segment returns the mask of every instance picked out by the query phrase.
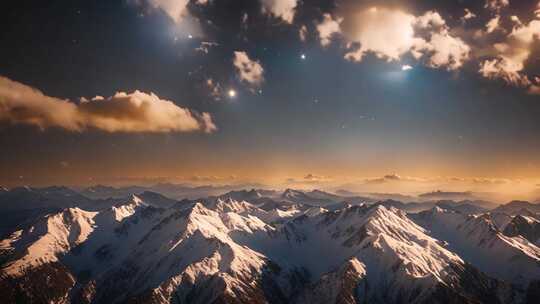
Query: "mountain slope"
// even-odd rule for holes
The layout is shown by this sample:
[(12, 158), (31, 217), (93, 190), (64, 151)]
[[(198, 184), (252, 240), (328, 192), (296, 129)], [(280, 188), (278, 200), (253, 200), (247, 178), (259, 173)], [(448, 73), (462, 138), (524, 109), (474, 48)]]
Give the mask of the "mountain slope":
[(1, 242), (4, 261), (1, 265), (0, 287), (4, 287), (7, 303), (16, 303), (15, 299), (32, 300), (39, 289), (47, 289), (42, 302), (61, 303), (366, 303), (445, 303), (458, 298), (461, 303), (518, 303), (520, 293), (501, 281), (490, 278), (446, 248), (425, 229), (415, 223), (402, 211), (381, 206), (348, 206), (332, 212), (318, 207), (283, 216), (277, 222), (269, 211), (263, 210), (247, 202), (230, 199), (209, 200), (204, 203), (175, 204), (172, 208), (156, 208), (135, 196), (130, 200), (103, 210), (94, 212), (71, 208), (47, 216)]
[(432, 236), (449, 243), (448, 248), (461, 256), (466, 261), (474, 265), (486, 273), (497, 278), (525, 286), (532, 280), (540, 279), (540, 248), (522, 238), (513, 238), (503, 235), (501, 231), (495, 227), (488, 214), (477, 216), (466, 215), (436, 207), (431, 210), (423, 212), (413, 217), (420, 225), (429, 230)]
[(512, 237), (521, 236), (540, 247), (540, 221), (535, 218), (530, 216), (520, 215), (516, 215), (506, 226), (503, 232), (506, 235)]

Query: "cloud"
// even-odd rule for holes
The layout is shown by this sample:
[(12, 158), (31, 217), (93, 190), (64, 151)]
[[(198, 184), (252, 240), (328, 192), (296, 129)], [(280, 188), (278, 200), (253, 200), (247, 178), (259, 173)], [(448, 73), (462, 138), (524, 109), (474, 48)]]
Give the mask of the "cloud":
[(256, 88), (260, 86), (264, 81), (264, 75), (263, 77), (264, 70), (262, 66), (258, 61), (250, 59), (246, 52), (240, 51), (235, 51), (234, 54), (233, 64), (237, 71), (239, 79), (249, 84), (252, 88)]
[(414, 16), (401, 11), (385, 8), (373, 7), (354, 12), (345, 17), (341, 25), (342, 32), (353, 49), (346, 54), (345, 58), (349, 60), (359, 62), (366, 53), (370, 52), (381, 58), (388, 60), (397, 60), (405, 53), (409, 52), (412, 47), (415, 43), (413, 24), (415, 20)]
[(214, 182), (229, 181), (237, 179), (237, 176), (233, 175), (227, 176), (217, 176), (213, 175), (209, 176), (205, 176), (195, 175), (196, 176), (192, 176), (187, 179), (192, 181), (199, 182)]
[(199, 46), (200, 47), (195, 48), (195, 51), (207, 54), (209, 53), (210, 48), (214, 47), (219, 46), (219, 44), (215, 42), (202, 41)]
[(462, 22), (464, 22), (470, 19), (477, 17), (476, 14), (475, 14), (467, 8), (465, 8), (464, 11), (464, 15), (460, 18)]
[[(523, 23), (517, 16), (502, 15), (501, 11), (510, 4), (507, 0), (486, 1), (485, 6), (490, 16), (487, 23), (479, 28), (465, 29), (462, 25), (453, 29), (437, 11), (428, 11), (418, 16), (393, 7), (380, 6), (370, 7), (360, 4), (338, 8), (333, 14), (324, 14), (323, 19), (316, 27), (322, 47), (330, 45), (333, 36), (339, 33), (345, 47), (345, 59), (355, 62), (361, 62), (366, 54), (372, 54), (386, 61), (397, 61), (408, 54), (432, 68), (444, 68), (448, 70), (460, 70), (468, 61), (479, 65), (478, 71), (481, 76), (491, 79), (501, 79), (510, 84), (525, 88), (529, 94), (540, 94), (540, 77), (526, 74), (526, 65), (530, 58), (534, 43), (540, 38), (540, 2), (536, 7), (532, 20)], [(466, 8), (465, 15), (461, 18), (462, 22), (477, 16)], [(505, 28), (510, 25), (514, 28)]]
[[(530, 56), (533, 42), (536, 39), (540, 38), (540, 20), (533, 20), (526, 24), (518, 23), (507, 36), (504, 42), (493, 43), (492, 48), (495, 55), (494, 58), (484, 60), (480, 65), (479, 73), (487, 78), (494, 79), (501, 79), (510, 84), (527, 88), (533, 85), (533, 81), (526, 75), (522, 73), (525, 67), (525, 63)], [(535, 89), (533, 86), (532, 90), (534, 93)]]
[[(440, 68), (444, 67), (450, 70), (459, 69), (469, 58), (471, 48), (461, 39), (451, 34), (450, 30), (442, 16), (437, 11), (429, 11), (420, 16), (416, 16), (394, 9), (379, 7), (363, 8), (356, 12), (348, 13), (340, 24), (334, 21), (334, 25), (331, 31), (327, 30), (324, 36), (320, 34), (321, 44), (325, 45), (329, 43), (328, 37), (341, 29), (342, 33), (346, 39), (349, 50), (345, 55), (346, 59), (357, 62), (361, 61), (366, 53), (373, 53), (378, 57), (390, 61), (397, 61), (405, 54), (410, 53), (417, 59), (426, 58), (427, 65), (434, 68)], [(326, 16), (321, 26), (334, 20), (330, 16)]]
[(320, 175), (313, 174), (309, 173), (302, 178), (287, 178), (284, 183), (291, 184), (297, 184), (302, 185), (300, 184), (309, 185), (323, 183), (328, 183), (334, 181), (331, 177)]
[(309, 173), (304, 178), (305, 181), (314, 182), (328, 182), (332, 180), (330, 177), (319, 175), (317, 175)]
[(155, 9), (159, 9), (166, 13), (175, 23), (179, 23), (182, 19), (184, 17), (188, 14), (187, 7), (190, 1), (188, 0), (145, 0), (151, 7)]
[[(149, 8), (153, 10), (159, 10), (166, 14), (169, 18), (177, 24), (181, 23), (186, 17), (190, 16), (189, 10), (190, 0), (128, 0), (128, 3), (131, 3), (137, 6), (141, 6), (144, 8)], [(195, 0), (192, 4), (203, 6), (208, 4), (210, 0)]]
[(331, 41), (331, 37), (335, 34), (341, 32), (340, 25), (341, 19), (334, 19), (330, 14), (326, 13), (323, 16), (323, 21), (316, 26), (320, 41), (321, 45), (325, 47), (329, 45)]
[(431, 28), (439, 29), (445, 27), (446, 23), (442, 16), (437, 12), (435, 11), (428, 11), (422, 15), (417, 17), (414, 21), (414, 25), (422, 29)]
[(297, 0), (262, 0), (262, 12), (266, 14), (271, 15), (284, 21), (289, 24), (293, 22), (295, 14), (295, 9), (297, 5)]
[(201, 114), (178, 106), (171, 101), (161, 99), (153, 93), (148, 94), (138, 91), (132, 93), (118, 92), (113, 96), (106, 98), (100, 96), (90, 99), (81, 98), (81, 102), (77, 104), (69, 101), (47, 96), (38, 90), (31, 87), (0, 76), (0, 121), (16, 124), (24, 124), (36, 126), (42, 129), (57, 127), (72, 131), (80, 132), (89, 128), (93, 128), (109, 132), (185, 132), (202, 131), (208, 133), (218, 130), (207, 112)]
[(455, 70), (459, 68), (469, 59), (470, 48), (462, 39), (452, 36), (445, 28), (439, 32), (433, 33), (428, 41), (422, 41), (417, 44), (415, 51), (422, 51), (428, 53), (428, 66), (436, 68), (445, 67), (449, 70)]
[(382, 177), (374, 178), (369, 178), (364, 181), (367, 184), (381, 184), (389, 182), (425, 182), (426, 180), (421, 178), (405, 176), (401, 176), (395, 173), (391, 173), (393, 174), (388, 174)]
[[(414, 57), (418, 59), (427, 55), (427, 65), (434, 68), (438, 68), (445, 67), (449, 70), (455, 70), (461, 67), (469, 58), (471, 48), (461, 39), (452, 35), (445, 21), (439, 13), (434, 11), (429, 11), (415, 19), (414, 26), (417, 34), (412, 51)], [(418, 37), (422, 35), (423, 33), (423, 37)]]
[(298, 35), (299, 33), (299, 37), (302, 42), (305, 42), (307, 38), (308, 30), (306, 26), (307, 25), (302, 25), (299, 30)]
[(490, 19), (486, 25), (486, 31), (487, 33), (491, 33), (500, 28), (500, 16), (498, 15)]
[(474, 178), (471, 180), (473, 184), (486, 185), (501, 185), (506, 184), (512, 182), (512, 181), (508, 179), (494, 178)]
[(486, 0), (484, 7), (492, 11), (498, 12), (503, 8), (509, 6), (509, 0)]

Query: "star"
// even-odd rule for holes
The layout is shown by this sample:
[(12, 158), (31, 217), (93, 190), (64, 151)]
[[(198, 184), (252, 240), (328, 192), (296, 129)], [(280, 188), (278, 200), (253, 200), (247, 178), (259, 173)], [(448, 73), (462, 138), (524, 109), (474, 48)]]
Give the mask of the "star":
[(227, 93), (230, 98), (235, 98), (237, 94), (237, 92), (233, 89), (229, 89), (229, 91)]
[(305, 54), (301, 54), (300, 57), (303, 61), (304, 60), (307, 58)]

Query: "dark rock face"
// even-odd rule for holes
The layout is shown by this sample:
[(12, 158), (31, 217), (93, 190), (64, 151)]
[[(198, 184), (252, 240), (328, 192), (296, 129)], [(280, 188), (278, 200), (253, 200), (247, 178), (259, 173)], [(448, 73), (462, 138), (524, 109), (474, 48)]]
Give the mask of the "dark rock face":
[(524, 217), (520, 215), (516, 215), (512, 220), (505, 228), (503, 233), (508, 236), (512, 237), (517, 236), (521, 236), (533, 243), (537, 242), (540, 238), (540, 222), (530, 222)]
[[(175, 291), (169, 295), (164, 292), (160, 289), (148, 290), (138, 295), (127, 297), (129, 298), (121, 303), (130, 304), (150, 304), (169, 303), (179, 304), (183, 303), (202, 304), (209, 303), (218, 304), (262, 304), (266, 303), (285, 304), (290, 303), (283, 293), (279, 285), (276, 281), (277, 269), (270, 263), (263, 272), (255, 277), (247, 276), (237, 276), (234, 274), (229, 274), (234, 277), (237, 284), (231, 286), (227, 283), (227, 279), (221, 274), (216, 274), (211, 276), (207, 279), (195, 285), (187, 280), (177, 287)], [(105, 298), (97, 303), (108, 303)]]
[(322, 276), (318, 282), (306, 286), (303, 291), (296, 300), (300, 303), (325, 303), (348, 304), (361, 303), (360, 294), (365, 294), (367, 286), (364, 270), (357, 260), (354, 259), (345, 263), (341, 268), (334, 272), (328, 273)]
[(520, 303), (519, 294), (509, 284), (490, 278), (470, 265), (466, 264), (464, 265), (455, 265), (452, 267), (458, 276), (454, 278), (449, 285), (439, 284), (433, 293), (424, 303), (447, 303), (451, 304), (466, 303)]
[(530, 283), (527, 290), (525, 302), (527, 304), (539, 303), (540, 301), (540, 280), (538, 280)]
[(73, 276), (66, 267), (59, 263), (49, 263), (32, 269), (27, 271), (20, 277), (12, 277), (6, 274), (0, 275), (0, 298), (3, 303), (69, 303), (68, 294), (75, 284), (75, 280)]

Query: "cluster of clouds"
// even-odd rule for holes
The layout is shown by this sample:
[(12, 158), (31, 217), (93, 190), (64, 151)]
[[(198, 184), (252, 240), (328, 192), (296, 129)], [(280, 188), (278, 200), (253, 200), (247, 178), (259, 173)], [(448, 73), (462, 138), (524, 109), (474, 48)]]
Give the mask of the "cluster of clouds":
[(333, 180), (331, 177), (327, 176), (309, 173), (302, 178), (287, 178), (285, 181), (286, 184), (291, 184), (300, 185), (304, 184), (307, 185), (318, 184), (323, 183), (321, 184), (332, 182)]
[[(512, 5), (511, 0), (485, 0), (484, 6), (476, 12), (466, 7), (458, 23), (450, 25), (440, 13), (435, 10), (414, 14), (395, 6), (385, 5), (393, 1), (379, 1), (375, 6), (356, 1), (339, 1), (336, 10), (322, 14), (320, 22), (316, 22), (314, 29), (322, 46), (327, 48), (335, 39), (342, 43), (345, 59), (354, 62), (361, 62), (367, 54), (372, 54), (383, 60), (390, 61), (398, 61), (407, 56), (431, 68), (440, 68), (452, 71), (460, 70), (468, 63), (484, 78), (501, 80), (511, 85), (525, 88), (530, 94), (540, 94), (540, 77), (528, 74), (526, 65), (530, 58), (534, 42), (540, 37), (540, 1), (536, 8), (531, 8), (531, 20), (523, 21), (517, 16), (510, 14)], [(294, 24), (300, 2), (296, 0), (257, 0), (262, 14), (280, 20), (283, 24), (296, 26), (300, 41), (306, 41), (309, 35), (308, 27), (304, 24)], [(175, 23), (179, 23), (184, 17), (189, 15), (189, 6), (206, 6), (217, 0), (132, 0), (139, 4), (165, 12)], [(249, 85), (251, 90), (260, 86), (264, 80), (263, 75), (264, 70), (260, 62), (249, 58), (245, 52), (239, 51), (234, 53), (234, 64), (240, 80)], [(473, 28), (479, 23), (470, 21), (481, 17), (490, 17), (478, 28)], [(209, 46), (203, 46), (199, 50), (207, 54)], [(247, 19), (247, 12), (242, 18)]]
[(529, 92), (533, 94), (540, 94), (540, 79), (537, 77), (530, 77), (524, 73), (525, 65), (531, 54), (534, 41), (540, 38), (540, 19), (534, 19), (527, 23), (522, 23), (517, 16), (512, 16), (512, 20), (515, 24), (509, 34), (506, 35), (505, 40), (496, 42), (490, 47), (493, 54), (493, 58), (482, 61), (479, 72), (485, 77), (493, 79), (501, 79), (513, 85), (528, 88)]
[(91, 99), (81, 98), (79, 103), (48, 96), (36, 89), (21, 83), (0, 76), (0, 122), (31, 125), (35, 126), (43, 130), (52, 127), (56, 127), (71, 131), (79, 132), (89, 129), (96, 129), (108, 132), (123, 132), (127, 133), (142, 132), (160, 133), (173, 132), (193, 132), (198, 131), (208, 133), (215, 132), (217, 128), (210, 114), (205, 112), (199, 113), (186, 108), (180, 107), (171, 101), (160, 98), (154, 94), (137, 91), (132, 93), (118, 92), (112, 96), (106, 98), (98, 96)]
[(188, 181), (199, 182), (222, 182), (233, 181), (237, 179), (236, 175), (223, 176), (209, 175), (195, 175), (188, 178), (187, 179)]
[(393, 174), (388, 174), (381, 177), (371, 178), (365, 179), (365, 184), (382, 184), (390, 182), (425, 182), (426, 180), (422, 178), (406, 176), (401, 176), (395, 173), (391, 173)]
[(156, 10), (159, 10), (165, 13), (170, 19), (176, 23), (179, 23), (186, 17), (190, 15), (188, 8), (191, 2), (197, 5), (203, 6), (208, 4), (210, 0), (196, 0), (192, 1), (188, 0), (133, 0), (134, 4), (140, 6), (146, 6)]
[(419, 60), (424, 58), (428, 66), (436, 68), (445, 68), (449, 70), (455, 70), (461, 67), (470, 56), (471, 48), (460, 38), (452, 34), (449, 27), (441, 15), (434, 11), (429, 11), (419, 16), (415, 16), (397, 9), (382, 7), (369, 7), (350, 10), (336, 16), (325, 14), (322, 21), (316, 27), (322, 46), (328, 46), (334, 36), (338, 35), (342, 37), (346, 45), (345, 59), (360, 63), (366, 54), (370, 53), (384, 60), (391, 61), (398, 61), (407, 53)]
[(522, 182), (518, 179), (499, 178), (477, 177), (464, 178), (462, 177), (437, 177), (427, 178), (408, 176), (402, 176), (396, 173), (392, 173), (379, 177), (368, 178), (364, 180), (364, 184), (373, 184), (400, 183), (406, 182), (411, 183), (461, 183), (475, 185), (488, 186), (499, 185), (514, 184)]
[[(524, 72), (526, 63), (530, 58), (534, 42), (540, 38), (540, 1), (529, 22), (522, 22), (518, 16), (505, 14), (510, 4), (509, 0), (487, 0), (484, 7), (490, 17), (482, 29), (468, 29), (467, 21), (477, 17), (477, 13), (465, 8), (461, 24), (452, 28), (437, 11), (428, 11), (421, 15), (415, 15), (393, 7), (377, 6), (348, 6), (331, 14), (325, 13), (316, 28), (320, 43), (324, 47), (330, 45), (334, 39), (339, 38), (344, 44), (345, 53), (343, 58), (355, 62), (360, 62), (366, 54), (372, 54), (386, 61), (398, 61), (408, 55), (432, 68), (444, 68), (448, 70), (458, 70), (469, 62), (478, 63), (477, 70), (480, 75), (489, 79), (500, 79), (512, 85), (525, 88), (532, 94), (540, 94), (540, 78), (528, 75)], [(504, 28), (503, 23), (512, 25), (510, 29)]]
[[(217, 0), (139, 0), (132, 0), (136, 5), (149, 7), (153, 9), (162, 11), (176, 23), (180, 23), (185, 17), (189, 16), (190, 13), (188, 8), (190, 4), (201, 6), (206, 6), (211, 2)], [(263, 14), (277, 18), (288, 24), (292, 24), (295, 16), (298, 0), (260, 0), (261, 10)]]
[(242, 51), (235, 51), (234, 53), (233, 64), (237, 72), (239, 79), (249, 85), (253, 89), (260, 87), (264, 80), (264, 70), (260, 62), (256, 60), (251, 59), (246, 52)]
[(262, 8), (262, 12), (266, 14), (280, 19), (288, 24), (292, 24), (296, 13), (296, 8), (298, 4), (298, 0), (261, 0)]

